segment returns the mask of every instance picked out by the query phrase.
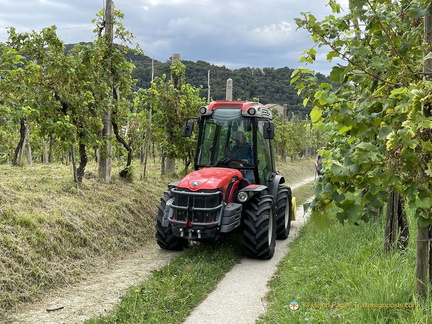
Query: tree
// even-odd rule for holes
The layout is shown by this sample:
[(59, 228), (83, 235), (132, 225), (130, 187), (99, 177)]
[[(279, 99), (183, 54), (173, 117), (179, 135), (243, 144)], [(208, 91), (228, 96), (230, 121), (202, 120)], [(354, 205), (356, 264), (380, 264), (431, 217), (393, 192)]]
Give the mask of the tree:
[[(199, 107), (205, 104), (205, 99), (199, 98), (199, 89), (193, 87), (185, 82), (185, 65), (176, 59), (172, 64), (171, 69), (174, 81), (168, 80), (165, 74), (160, 78), (155, 78), (150, 89), (141, 90), (139, 99), (136, 104), (141, 107), (141, 113), (146, 120), (150, 120), (150, 110), (152, 118), (151, 121), (153, 125), (151, 126), (152, 138), (153, 140), (157, 139), (156, 145), (160, 148), (163, 157), (175, 158), (179, 158), (184, 160), (185, 169), (192, 161), (192, 157), (194, 156), (195, 142), (193, 138), (187, 138), (182, 136), (185, 118), (197, 115)], [(160, 171), (165, 172), (164, 165)]]
[[(341, 85), (337, 87), (329, 83), (318, 83), (311, 70), (299, 69), (294, 72), (292, 82), (297, 81), (297, 88), (306, 100), (312, 103), (311, 119), (317, 128), (332, 135), (333, 140), (324, 154), (325, 175), (316, 187), (316, 199), (310, 204), (314, 211), (338, 210), (337, 216), (341, 222), (369, 221), (387, 201), (389, 190), (401, 195), (416, 216), (420, 235), (418, 242), (430, 240), (430, 234), (427, 228), (431, 222), (432, 188), (432, 166), (431, 161), (432, 141), (430, 106), (432, 102), (431, 85), (427, 75), (422, 72), (423, 58), (427, 46), (423, 41), (423, 16), (429, 16), (430, 0), (402, 1), (376, 0), (350, 0), (348, 14), (342, 15), (340, 5), (333, 0), (328, 2), (335, 14), (318, 21), (311, 13), (304, 13), (302, 18), (296, 20), (298, 26), (307, 29), (318, 46), (330, 46), (330, 52), (326, 55), (329, 61), (337, 57), (345, 60), (346, 65), (339, 64), (333, 67), (329, 79)], [(427, 283), (424, 268), (428, 263), (417, 248), (417, 275), (416, 292), (425, 297)], [(317, 53), (316, 48), (305, 51), (302, 61), (313, 64)], [(352, 199), (351, 192), (364, 192), (361, 207)]]
[[(21, 135), (17, 151), (24, 141), (27, 123), (34, 121), (38, 127), (38, 134), (43, 137), (56, 137), (66, 151), (78, 144), (79, 166), (76, 172), (76, 182), (81, 183), (88, 160), (87, 153), (88, 147), (99, 148), (104, 144), (104, 139), (100, 137), (102, 126), (101, 117), (109, 111), (113, 112), (117, 130), (116, 136), (131, 154), (131, 147), (121, 138), (118, 128), (129, 116), (131, 103), (129, 103), (133, 81), (131, 74), (133, 65), (125, 59), (124, 52), (129, 50), (122, 46), (112, 47), (99, 37), (93, 44), (76, 45), (65, 54), (63, 42), (56, 36), (56, 27), (44, 28), (41, 32), (17, 33), (12, 27), (9, 31), (9, 38), (1, 57), (3, 62), (11, 61), (8, 66), (5, 62), (6, 72), (1, 86), (7, 94), (3, 101), (9, 112), (8, 118), (20, 123)], [(124, 42), (131, 41), (131, 35), (119, 23), (115, 35)], [(121, 18), (122, 14), (117, 11), (116, 15)], [(129, 160), (125, 169), (131, 165)], [(115, 94), (116, 100), (112, 101)], [(122, 93), (121, 99), (118, 93)]]
[[(111, 137), (113, 129), (116, 138), (128, 152), (128, 159), (125, 167), (119, 174), (125, 178), (130, 170), (132, 155), (132, 146), (124, 140), (120, 134), (119, 129), (119, 124), (113, 115), (118, 117), (119, 111), (114, 108), (122, 106), (119, 103), (121, 98), (126, 98), (130, 92), (130, 88), (133, 83), (131, 77), (133, 65), (126, 60), (125, 55), (129, 50), (123, 46), (114, 46), (114, 40), (119, 40), (124, 43), (129, 44), (133, 44), (133, 35), (124, 28), (120, 21), (124, 16), (120, 11), (114, 9), (114, 5), (112, 0), (106, 2), (106, 9), (99, 12), (98, 17), (92, 22), (97, 22), (99, 38), (95, 44), (98, 44), (103, 58), (101, 64), (106, 80), (104, 80), (110, 89), (109, 102), (108, 109), (102, 117), (103, 127), (102, 131), (104, 144), (101, 147), (101, 154), (99, 162), (99, 176), (106, 181), (111, 179)], [(104, 28), (106, 33), (103, 38), (101, 34)], [(140, 52), (139, 47), (137, 46), (135, 52)]]
[[(2, 44), (2, 49), (0, 57), (0, 64), (2, 72), (2, 76), (0, 84), (0, 91), (2, 94), (2, 103), (3, 121), (7, 123), (19, 124), (19, 139), (14, 151), (12, 159), (12, 165), (17, 166), (22, 166), (24, 151), (26, 144), (29, 148), (29, 126), (37, 115), (37, 111), (33, 108), (37, 101), (38, 83), (38, 76), (40, 73), (40, 69), (37, 63), (38, 58), (36, 54), (30, 52), (24, 37), (18, 37), (12, 27), (9, 31), (10, 36), (10, 40), (9, 44)], [(40, 51), (41, 44), (35, 44), (36, 51)], [(27, 162), (31, 162), (31, 159)]]

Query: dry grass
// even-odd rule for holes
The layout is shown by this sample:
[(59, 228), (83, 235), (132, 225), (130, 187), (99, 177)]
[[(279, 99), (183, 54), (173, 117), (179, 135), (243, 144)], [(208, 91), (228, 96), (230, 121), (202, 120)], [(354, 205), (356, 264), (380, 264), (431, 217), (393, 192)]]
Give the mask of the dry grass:
[[(76, 187), (72, 180), (71, 166), (56, 164), (37, 164), (21, 168), (15, 168), (5, 165), (0, 165), (0, 258), (0, 314), (15, 307), (18, 303), (35, 299), (42, 291), (71, 283), (84, 277), (97, 267), (124, 252), (136, 249), (154, 237), (154, 217), (159, 198), (172, 178), (160, 176), (156, 166), (147, 171), (147, 179), (140, 181), (137, 170), (135, 180), (126, 182), (115, 176), (111, 183), (100, 183), (94, 175), (97, 169), (95, 165), (89, 165), (89, 175), (80, 188)], [(299, 162), (279, 164), (279, 168), (290, 184), (296, 179), (303, 179), (313, 175), (313, 162), (304, 160)]]
[(287, 162), (277, 162), (276, 167), (285, 178), (287, 185), (292, 185), (301, 180), (311, 177), (313, 177), (315, 172), (314, 161), (313, 159), (303, 159), (294, 161)]
[(153, 218), (162, 188), (168, 180), (161, 184), (161, 177), (152, 172), (146, 181), (136, 180), (128, 183), (117, 178), (110, 183), (101, 183), (94, 177), (85, 180), (81, 187), (77, 189), (72, 180), (71, 167), (57, 164), (28, 166), (22, 169), (0, 165), (0, 176), (2, 180), (0, 187), (0, 313), (15, 306), (18, 302), (31, 300), (42, 290), (69, 283), (86, 275), (86, 270), (112, 257), (122, 251), (135, 249), (153, 237), (154, 227)]

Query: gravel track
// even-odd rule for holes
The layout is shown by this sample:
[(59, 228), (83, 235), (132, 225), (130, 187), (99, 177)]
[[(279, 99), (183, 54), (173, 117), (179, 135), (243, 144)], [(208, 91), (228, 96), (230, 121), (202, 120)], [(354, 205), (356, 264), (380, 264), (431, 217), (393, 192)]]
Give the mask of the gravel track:
[[(146, 246), (100, 270), (98, 274), (79, 284), (47, 293), (40, 301), (25, 305), (17, 313), (8, 315), (4, 321), (5, 324), (19, 323), (26, 324), (76, 324), (98, 315), (108, 314), (116, 305), (129, 287), (143, 281), (150, 272), (168, 263), (179, 252), (173, 252), (160, 249), (154, 241)], [(264, 298), (268, 290), (267, 283), (275, 272), (278, 264), (288, 251), (289, 243), (293, 241), (306, 221), (302, 206), (296, 210), (297, 220), (291, 223), (291, 230), (289, 238), (283, 241), (278, 241), (274, 256), (271, 260), (256, 260), (244, 258), (229, 271), (213, 292), (190, 314), (185, 323), (189, 324), (232, 323), (253, 323), (260, 314), (265, 312), (266, 306)], [(313, 177), (291, 186), (292, 190), (313, 181)]]

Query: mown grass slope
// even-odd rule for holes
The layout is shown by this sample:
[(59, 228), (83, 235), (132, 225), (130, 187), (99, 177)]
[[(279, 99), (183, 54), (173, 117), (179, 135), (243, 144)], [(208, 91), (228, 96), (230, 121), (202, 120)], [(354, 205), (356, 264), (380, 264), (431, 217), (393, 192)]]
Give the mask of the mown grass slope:
[[(169, 182), (180, 177), (161, 177), (156, 167), (149, 169), (146, 180), (140, 180), (138, 172), (132, 181), (124, 181), (115, 176), (111, 184), (98, 181), (94, 175), (97, 169), (95, 165), (89, 165), (87, 177), (79, 188), (73, 183), (71, 167), (59, 164), (36, 164), (22, 168), (0, 165), (0, 257), (0, 314), (15, 307), (19, 302), (32, 300), (45, 290), (65, 285), (85, 277), (101, 264), (125, 252), (136, 249), (154, 238), (154, 217), (159, 199)], [(279, 163), (279, 169), (287, 178), (289, 184), (313, 175), (313, 161), (303, 160), (297, 163)]]
[(133, 249), (150, 239), (153, 234), (153, 217), (162, 187), (160, 176), (150, 175), (146, 181), (123, 182), (120, 178), (109, 183), (101, 183), (90, 175), (79, 189), (73, 184), (71, 167), (58, 164), (40, 165), (17, 168), (0, 165), (0, 254), (1, 258), (0, 267), (0, 311), (12, 308), (17, 302), (30, 300), (42, 290), (69, 283), (86, 275), (89, 268), (104, 262), (120, 252)]

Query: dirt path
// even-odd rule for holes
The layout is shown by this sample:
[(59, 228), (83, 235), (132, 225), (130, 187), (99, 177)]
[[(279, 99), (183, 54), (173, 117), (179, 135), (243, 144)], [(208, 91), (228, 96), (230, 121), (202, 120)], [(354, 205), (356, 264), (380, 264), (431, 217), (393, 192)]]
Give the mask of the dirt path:
[(25, 307), (18, 313), (12, 315), (6, 319), (4, 323), (40, 324), (70, 324), (81, 323), (90, 318), (103, 314), (108, 314), (120, 300), (127, 288), (142, 281), (152, 271), (168, 263), (177, 253), (160, 249), (154, 241), (143, 248), (121, 260), (115, 262), (102, 270), (98, 275), (91, 278), (74, 286), (56, 291), (44, 297), (42, 301), (31, 304)]
[[(101, 270), (99, 275), (77, 285), (54, 292), (44, 297), (42, 301), (27, 305), (18, 313), (10, 315), (4, 323), (41, 324), (70, 324), (83, 323), (86, 319), (103, 314), (109, 313), (119, 301), (127, 288), (142, 281), (152, 271), (168, 263), (178, 253), (162, 250), (153, 241), (140, 250), (113, 264)], [(274, 257), (267, 261), (244, 259), (231, 270), (202, 304), (197, 307), (185, 323), (191, 324), (198, 323), (202, 324), (213, 323), (254, 323), (256, 318), (265, 311), (265, 305), (263, 299), (267, 291), (267, 283), (276, 270), (276, 266), (288, 251), (288, 245), (297, 235), (305, 220), (301, 206), (297, 210), (297, 220), (292, 223), (290, 237), (284, 241), (278, 241)], [(291, 186), (292, 189), (313, 181), (313, 177)], [(217, 309), (214, 305), (218, 305)]]

